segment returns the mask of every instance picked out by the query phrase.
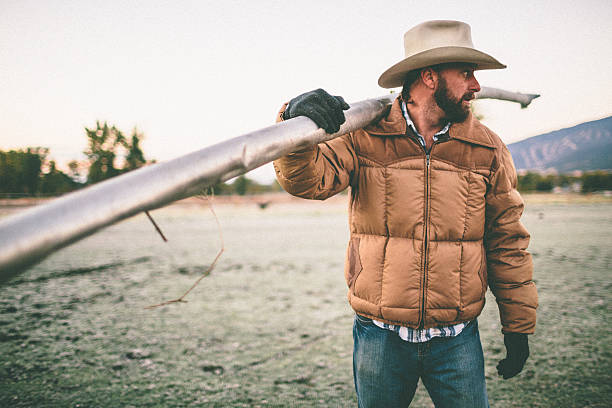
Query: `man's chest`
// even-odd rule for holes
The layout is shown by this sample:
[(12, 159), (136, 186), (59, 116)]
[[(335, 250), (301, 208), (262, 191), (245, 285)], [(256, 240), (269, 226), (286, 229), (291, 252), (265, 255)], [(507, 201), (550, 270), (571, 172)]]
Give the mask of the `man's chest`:
[(446, 137), (438, 139), (431, 138), (420, 140), (415, 136), (405, 135), (379, 137), (366, 134), (355, 138), (355, 152), (360, 163), (367, 166), (384, 167), (404, 167), (426, 171), (428, 166), (438, 161), (445, 164), (444, 168), (449, 171), (476, 171), (483, 174), (489, 172), (493, 166), (495, 157), (494, 149)]

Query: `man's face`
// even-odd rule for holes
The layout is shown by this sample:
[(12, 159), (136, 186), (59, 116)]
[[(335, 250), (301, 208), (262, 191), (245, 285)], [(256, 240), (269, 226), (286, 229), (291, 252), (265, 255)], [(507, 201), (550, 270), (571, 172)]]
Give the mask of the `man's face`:
[(462, 122), (468, 117), (470, 110), (470, 101), (474, 98), (474, 94), (480, 90), (480, 86), (474, 75), (474, 67), (467, 64), (458, 64), (454, 66), (441, 69), (438, 74), (438, 86), (434, 93), (434, 98), (437, 104), (445, 114), (445, 120), (452, 122)]

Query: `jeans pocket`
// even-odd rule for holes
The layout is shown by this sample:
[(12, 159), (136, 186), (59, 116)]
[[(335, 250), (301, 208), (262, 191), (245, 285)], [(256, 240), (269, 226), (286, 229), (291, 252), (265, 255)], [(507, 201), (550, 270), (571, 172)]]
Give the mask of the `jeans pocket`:
[(369, 326), (374, 324), (372, 320), (372, 319), (356, 314), (355, 316), (355, 320), (360, 324), (365, 326)]

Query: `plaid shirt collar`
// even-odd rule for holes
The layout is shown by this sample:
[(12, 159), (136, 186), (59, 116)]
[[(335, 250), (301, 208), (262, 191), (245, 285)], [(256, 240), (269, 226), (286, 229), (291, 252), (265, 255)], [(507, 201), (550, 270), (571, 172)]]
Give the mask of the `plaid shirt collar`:
[[(401, 103), (402, 112), (407, 124), (419, 138), (422, 145), (425, 146), (425, 142), (424, 138), (417, 130), (414, 124), (409, 115), (406, 105), (405, 101), (402, 100)], [(448, 132), (452, 123), (448, 122), (445, 127), (433, 135), (433, 141), (437, 141), (439, 137)]]

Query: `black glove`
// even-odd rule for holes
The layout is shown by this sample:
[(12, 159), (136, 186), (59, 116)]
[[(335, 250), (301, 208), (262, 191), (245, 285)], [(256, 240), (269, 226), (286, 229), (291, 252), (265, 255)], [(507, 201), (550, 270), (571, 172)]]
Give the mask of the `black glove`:
[(511, 378), (521, 372), (529, 355), (528, 339), (527, 334), (519, 333), (508, 333), (504, 335), (504, 342), (507, 352), (506, 358), (500, 361), (497, 366), (498, 374), (505, 379)]
[(283, 114), (283, 119), (285, 120), (300, 116), (305, 116), (311, 119), (320, 127), (330, 134), (338, 132), (339, 128), (345, 121), (343, 110), (349, 109), (350, 107), (341, 96), (332, 96), (322, 89), (318, 89), (299, 95), (290, 101)]

